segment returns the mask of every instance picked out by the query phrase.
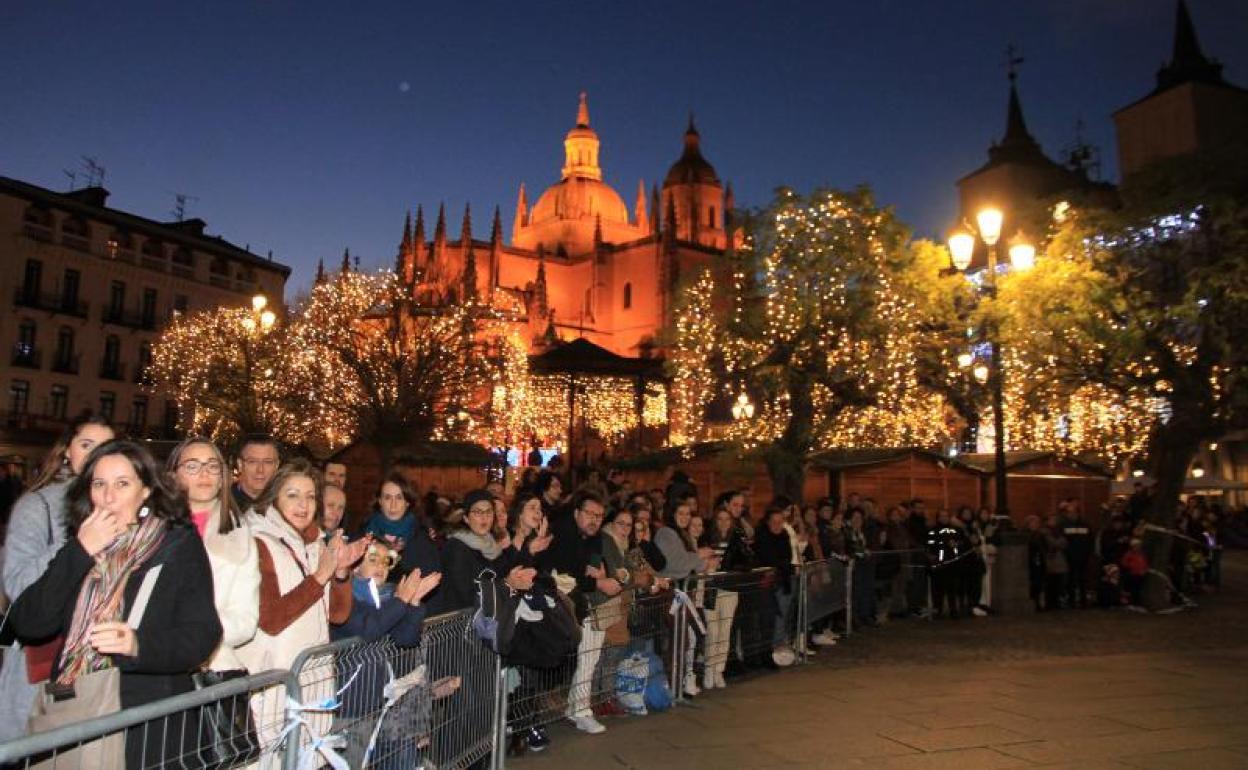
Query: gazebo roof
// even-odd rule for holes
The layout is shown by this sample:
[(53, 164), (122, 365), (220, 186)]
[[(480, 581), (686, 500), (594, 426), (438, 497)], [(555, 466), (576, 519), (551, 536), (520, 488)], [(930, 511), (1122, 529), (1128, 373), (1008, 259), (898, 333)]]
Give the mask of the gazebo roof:
[(636, 377), (647, 379), (661, 379), (663, 375), (663, 360), (654, 358), (630, 358), (618, 355), (584, 338), (579, 338), (568, 342), (560, 343), (543, 353), (529, 356), (530, 371), (535, 374), (579, 374), (605, 376)]

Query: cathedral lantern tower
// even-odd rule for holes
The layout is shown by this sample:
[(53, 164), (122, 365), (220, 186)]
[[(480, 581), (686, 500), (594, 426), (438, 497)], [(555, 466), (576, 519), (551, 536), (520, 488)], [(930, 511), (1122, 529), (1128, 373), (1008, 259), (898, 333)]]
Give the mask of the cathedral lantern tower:
[[(670, 167), (663, 184), (664, 208), (675, 213), (675, 239), (714, 248), (723, 249), (728, 244), (725, 230), (724, 190), (713, 166), (703, 157), (700, 147), (700, 137), (691, 115), (684, 137), (684, 150), (681, 157)], [(673, 225), (670, 221), (663, 221), (665, 232)]]
[(513, 225), (513, 246), (536, 251), (540, 245), (549, 253), (570, 258), (591, 253), (595, 247), (595, 230), (600, 227), (602, 242), (623, 243), (643, 238), (647, 232), (630, 219), (628, 208), (619, 194), (603, 180), (603, 172), (600, 162), (600, 138), (591, 126), (586, 93), (581, 92), (574, 126), (565, 134), (563, 164), (560, 181), (545, 190), (529, 211), (522, 192), (517, 207), (517, 218)]

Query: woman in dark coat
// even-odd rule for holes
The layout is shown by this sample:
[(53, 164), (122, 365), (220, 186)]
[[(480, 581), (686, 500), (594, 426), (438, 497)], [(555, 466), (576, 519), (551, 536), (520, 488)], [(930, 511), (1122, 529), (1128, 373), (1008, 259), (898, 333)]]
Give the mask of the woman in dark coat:
[[(68, 493), (70, 535), (41, 578), (29, 587), (12, 607), (12, 621), (20, 636), (43, 638), (64, 634), (65, 640), (45, 689), (37, 698), (36, 714), (54, 692), (72, 691), (79, 680), (114, 667), (120, 671), (120, 708), (127, 709), (192, 690), (191, 674), (207, 660), (219, 643), (223, 632), (213, 601), (212, 574), (202, 541), (190, 526), (185, 500), (169, 488), (148, 451), (133, 442), (112, 440), (95, 448)], [(173, 723), (133, 729), (127, 734), (125, 751), (127, 767), (176, 765), (185, 746), (195, 746), (197, 724), (188, 719), (181, 731)], [(135, 606), (142, 586), (149, 595), (145, 605)]]

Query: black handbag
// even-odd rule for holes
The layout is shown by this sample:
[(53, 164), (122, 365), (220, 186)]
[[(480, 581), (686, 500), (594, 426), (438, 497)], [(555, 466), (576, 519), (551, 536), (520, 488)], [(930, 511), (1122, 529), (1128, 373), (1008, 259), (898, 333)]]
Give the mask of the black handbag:
[[(248, 692), (215, 701), (201, 707), (199, 716), (198, 759), (204, 768), (230, 767), (249, 763), (259, 758), (261, 751), (249, 703)], [(192, 678), (196, 689), (202, 689), (248, 675), (245, 670), (205, 671), (193, 673)]]

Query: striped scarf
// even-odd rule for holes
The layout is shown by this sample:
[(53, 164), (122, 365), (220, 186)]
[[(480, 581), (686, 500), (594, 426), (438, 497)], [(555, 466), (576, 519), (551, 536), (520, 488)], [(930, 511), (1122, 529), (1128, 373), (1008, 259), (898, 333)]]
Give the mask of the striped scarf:
[(154, 554), (161, 543), (166, 530), (166, 521), (156, 516), (147, 516), (139, 525), (128, 530), (96, 557), (95, 564), (85, 579), (79, 593), (61, 657), (61, 669), (56, 683), (70, 686), (80, 675), (112, 667), (110, 656), (98, 654), (90, 643), (90, 631), (97, 623), (119, 620), (126, 585), (131, 574)]

